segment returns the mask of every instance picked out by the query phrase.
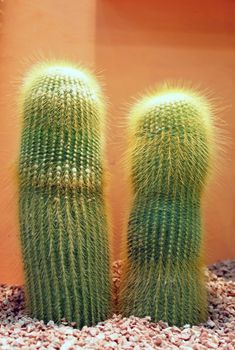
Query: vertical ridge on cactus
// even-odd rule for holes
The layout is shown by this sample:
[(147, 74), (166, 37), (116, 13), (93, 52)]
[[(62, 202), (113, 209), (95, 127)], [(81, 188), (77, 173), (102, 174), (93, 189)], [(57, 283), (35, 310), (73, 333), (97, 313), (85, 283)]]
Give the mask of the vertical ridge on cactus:
[(214, 150), (214, 126), (211, 108), (206, 100), (198, 94), (189, 90), (174, 88), (167, 86), (152, 96), (141, 99), (131, 111), (129, 119), (129, 144), (127, 154), (127, 167), (132, 190), (131, 206), (124, 250), (124, 275), (122, 279), (119, 309), (124, 316), (134, 315), (139, 317), (150, 316), (153, 321), (163, 320), (172, 325), (194, 324), (205, 321), (207, 313), (207, 298), (203, 276), (203, 231), (201, 203), (212, 167)]
[(53, 320), (58, 322), (63, 318), (72, 322), (76, 322), (78, 327), (94, 324), (105, 319), (110, 314), (111, 292), (110, 278), (108, 222), (104, 190), (105, 181), (103, 155), (104, 121), (104, 110), (101, 93), (97, 84), (90, 74), (82, 70), (57, 62), (45, 64), (40, 64), (31, 70), (25, 80), (21, 96), (22, 124), (22, 133), (19, 163), (19, 204), (20, 232), (26, 282), (27, 305), (32, 316), (45, 321)]

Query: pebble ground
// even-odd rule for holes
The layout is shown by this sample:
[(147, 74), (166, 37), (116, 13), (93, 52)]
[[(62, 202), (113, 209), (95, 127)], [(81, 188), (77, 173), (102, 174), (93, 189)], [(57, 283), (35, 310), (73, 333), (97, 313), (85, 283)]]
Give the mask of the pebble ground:
[[(27, 350), (31, 349), (72, 350), (86, 349), (93, 350), (114, 350), (118, 349), (139, 350), (167, 349), (196, 350), (216, 349), (235, 350), (235, 260), (219, 262), (211, 266), (207, 272), (207, 284), (209, 292), (209, 317), (207, 322), (198, 326), (170, 327), (165, 322), (152, 323), (149, 317), (141, 319), (133, 316), (129, 318), (123, 318), (119, 315), (115, 315), (110, 319), (93, 327), (85, 327), (81, 330), (76, 329), (74, 324), (67, 324), (64, 319), (60, 325), (56, 325), (51, 320), (47, 325), (42, 321), (30, 318), (25, 311), (24, 294), (23, 287), (16, 286), (0, 285), (0, 350), (23, 349)], [(114, 292), (117, 296), (120, 283), (121, 261), (113, 263), (113, 278)]]

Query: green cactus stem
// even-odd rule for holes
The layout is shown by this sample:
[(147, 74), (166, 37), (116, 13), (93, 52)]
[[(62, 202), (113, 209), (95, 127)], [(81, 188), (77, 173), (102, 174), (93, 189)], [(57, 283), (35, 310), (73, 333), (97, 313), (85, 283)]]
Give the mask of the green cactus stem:
[(22, 132), (19, 162), (19, 208), (20, 232), (26, 283), (26, 301), (31, 316), (47, 321), (52, 320), (59, 322), (63, 318), (70, 322), (76, 322), (77, 326), (92, 325), (103, 320), (109, 315), (111, 298), (108, 226), (104, 189), (103, 141), (104, 127), (104, 109), (98, 85), (90, 75), (85, 71), (59, 63), (37, 65), (26, 77), (22, 91), (21, 105), (22, 119)]
[(153, 321), (164, 320), (171, 325), (196, 324), (206, 320), (207, 312), (207, 295), (205, 287), (203, 268), (203, 234), (201, 202), (212, 166), (212, 157), (214, 150), (214, 130), (211, 109), (206, 100), (196, 93), (182, 89), (176, 89), (167, 87), (152, 96), (143, 98), (134, 108), (130, 114), (129, 127), (128, 171), (132, 189), (132, 202), (128, 225), (124, 261), (124, 276), (121, 284), (120, 311), (125, 316), (133, 315), (141, 317), (150, 316)]

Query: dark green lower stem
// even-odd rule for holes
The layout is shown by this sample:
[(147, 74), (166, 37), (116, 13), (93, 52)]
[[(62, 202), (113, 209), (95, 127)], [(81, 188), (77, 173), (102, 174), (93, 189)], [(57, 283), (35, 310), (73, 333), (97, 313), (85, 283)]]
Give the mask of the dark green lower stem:
[(195, 261), (194, 263), (188, 264), (163, 266), (161, 263), (151, 262), (141, 264), (129, 263), (128, 267), (122, 287), (120, 302), (122, 315), (127, 317), (133, 315), (140, 317), (150, 316), (152, 321), (156, 322), (160, 320), (166, 321), (170, 325), (176, 325), (181, 326), (185, 324), (196, 324), (205, 321), (207, 313), (206, 306), (207, 297), (203, 279), (200, 261)]
[(45, 321), (53, 320), (59, 322), (61, 318), (65, 318), (69, 321), (77, 323), (78, 327), (94, 324), (107, 318), (110, 312), (110, 303), (111, 293), (109, 265), (109, 252), (106, 216), (103, 200), (97, 195), (82, 194), (71, 189), (66, 192), (57, 188), (51, 189), (39, 188), (33, 189), (27, 188), (21, 192), (20, 203), (21, 240), (25, 269), (28, 300), (28, 305), (32, 316)]
[(128, 254), (126, 264), (126, 273), (123, 279), (121, 297), (122, 313), (126, 316), (135, 315), (141, 317), (150, 315), (153, 321), (162, 320), (166, 321), (170, 324), (182, 325), (188, 323), (192, 324), (204, 321), (206, 317), (206, 294), (202, 268), (202, 237), (200, 201), (193, 193), (187, 192), (182, 196), (172, 195), (156, 194), (154, 200), (142, 193), (135, 198), (130, 216), (128, 230)]

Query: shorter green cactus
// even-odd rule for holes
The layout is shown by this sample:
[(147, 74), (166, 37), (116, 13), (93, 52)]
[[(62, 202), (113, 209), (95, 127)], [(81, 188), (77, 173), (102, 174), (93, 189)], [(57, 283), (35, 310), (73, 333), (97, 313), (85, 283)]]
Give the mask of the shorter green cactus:
[(128, 170), (132, 188), (132, 205), (129, 219), (126, 245), (127, 245), (124, 267), (124, 274), (121, 285), (120, 308), (121, 313), (125, 316), (135, 315), (140, 317), (151, 316), (153, 321), (163, 320), (172, 325), (195, 324), (206, 320), (207, 310), (207, 298), (203, 270), (203, 231), (201, 213), (201, 200), (211, 171), (214, 148), (214, 128), (211, 110), (206, 100), (196, 93), (182, 89), (175, 89), (166, 87), (150, 97), (146, 97), (135, 106), (130, 115), (129, 126)]
[(53, 320), (57, 322), (64, 318), (68, 321), (76, 322), (78, 327), (95, 324), (109, 316), (111, 300), (108, 227), (104, 188), (104, 169), (103, 154), (104, 132), (104, 110), (99, 87), (93, 78), (85, 71), (56, 62), (39, 65), (28, 74), (23, 87), (21, 108), (23, 122), (19, 166), (19, 210), (22, 248), (26, 281), (27, 305), (32, 316), (45, 321)]

